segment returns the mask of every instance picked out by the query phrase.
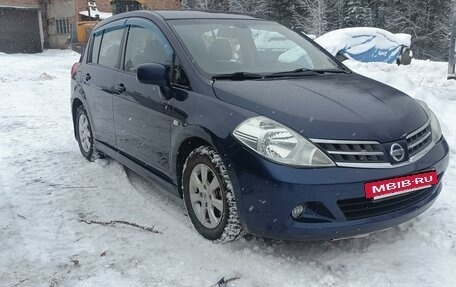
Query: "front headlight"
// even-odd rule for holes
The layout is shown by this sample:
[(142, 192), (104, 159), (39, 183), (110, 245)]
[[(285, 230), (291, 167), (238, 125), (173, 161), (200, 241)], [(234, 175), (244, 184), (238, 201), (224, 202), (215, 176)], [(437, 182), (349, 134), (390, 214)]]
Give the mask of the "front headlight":
[(334, 162), (325, 154), (312, 143), (299, 134), (285, 126), (275, 121), (262, 116), (259, 116), (248, 119), (242, 123), (234, 130), (233, 135), (241, 142), (254, 151), (274, 162), (295, 166), (306, 167), (314, 167), (335, 166)]
[(440, 124), (438, 119), (434, 112), (432, 111), (426, 103), (420, 100), (417, 100), (418, 102), (423, 108), (427, 114), (429, 118), (431, 123), (432, 137), (434, 143), (439, 141), (440, 140), (442, 136), (442, 132)]

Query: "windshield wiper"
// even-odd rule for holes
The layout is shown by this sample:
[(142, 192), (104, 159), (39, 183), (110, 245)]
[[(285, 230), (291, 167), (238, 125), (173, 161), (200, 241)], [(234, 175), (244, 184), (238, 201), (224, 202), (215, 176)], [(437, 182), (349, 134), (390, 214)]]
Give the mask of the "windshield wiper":
[(265, 76), (266, 78), (275, 77), (282, 77), (312, 75), (318, 74), (333, 73), (343, 73), (347, 74), (351, 72), (341, 69), (315, 69), (299, 68), (294, 70), (281, 72), (272, 73)]
[(256, 79), (261, 79), (265, 77), (264, 75), (254, 73), (244, 72), (236, 72), (234, 73), (220, 74), (214, 75), (213, 74), (212, 79), (220, 79), (237, 80)]
[(296, 77), (308, 75), (312, 75), (330, 73), (350, 73), (349, 71), (341, 69), (314, 69), (300, 68), (295, 70), (280, 72), (272, 73), (267, 75), (247, 72), (238, 72), (223, 74), (217, 74), (212, 76), (212, 79), (219, 79), (236, 80), (257, 79), (261, 79), (279, 77)]

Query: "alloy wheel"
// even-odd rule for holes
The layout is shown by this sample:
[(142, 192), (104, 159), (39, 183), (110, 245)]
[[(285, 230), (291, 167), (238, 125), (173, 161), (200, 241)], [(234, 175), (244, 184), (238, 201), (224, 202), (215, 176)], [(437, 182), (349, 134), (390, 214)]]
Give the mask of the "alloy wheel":
[(90, 151), (91, 145), (91, 133), (88, 120), (86, 115), (85, 114), (81, 114), (79, 118), (79, 130), (78, 128), (79, 133), (79, 137), (81, 145), (84, 151), (87, 153)]
[(200, 163), (193, 168), (190, 178), (189, 191), (191, 206), (197, 218), (204, 227), (213, 229), (219, 225), (223, 215), (224, 201), (221, 192), (220, 183), (214, 171), (208, 166), (206, 164)]

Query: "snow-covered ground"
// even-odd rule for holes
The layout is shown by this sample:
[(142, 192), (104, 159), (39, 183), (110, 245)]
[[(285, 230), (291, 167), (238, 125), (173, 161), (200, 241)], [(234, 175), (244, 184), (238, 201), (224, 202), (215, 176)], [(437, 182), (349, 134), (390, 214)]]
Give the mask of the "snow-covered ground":
[[(30, 55), (0, 55), (0, 286), (210, 286), (221, 278), (239, 276), (230, 286), (454, 286), (456, 278), (456, 184), (452, 181), (456, 176), (456, 132), (454, 128), (456, 117), (456, 82), (446, 80), (446, 64), (421, 61), (415, 61), (409, 66), (347, 62), (354, 70), (399, 88), (417, 98), (425, 100), (440, 116), (444, 133), (453, 148), (442, 194), (432, 208), (417, 218), (398, 227), (363, 238), (328, 242), (275, 242), (253, 238), (223, 245), (216, 245), (206, 241), (193, 230), (182, 203), (153, 184), (126, 170), (113, 160), (99, 160), (91, 164), (81, 156), (73, 134), (70, 111), (70, 67), (80, 56), (70, 51), (49, 50), (42, 54)], [(80, 219), (105, 221), (122, 220), (155, 227), (159, 234), (143, 231), (127, 225), (104, 226), (84, 223)]]

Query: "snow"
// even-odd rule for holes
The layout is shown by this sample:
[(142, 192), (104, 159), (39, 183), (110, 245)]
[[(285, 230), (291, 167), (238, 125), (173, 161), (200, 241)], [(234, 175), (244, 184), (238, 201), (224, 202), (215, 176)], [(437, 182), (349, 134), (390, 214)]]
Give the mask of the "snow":
[(379, 28), (365, 27), (355, 27), (353, 28), (345, 28), (329, 32), (317, 38), (315, 41), (323, 47), (333, 55), (336, 55), (339, 51), (344, 50), (350, 54), (361, 54), (373, 48), (384, 50), (390, 50), (402, 45), (410, 47), (411, 43), (411, 35), (402, 33), (394, 34)]
[[(278, 56), (278, 61), (285, 63), (292, 63), (296, 62), (303, 57), (310, 63), (312, 63), (308, 56), (308, 53), (302, 48), (292, 41), (287, 39), (286, 37), (281, 34), (277, 32), (266, 31), (262, 30), (258, 30), (252, 29), (252, 33), (253, 35), (256, 48), (260, 50), (270, 50), (284, 52)], [(316, 35), (306, 35), (312, 39), (316, 39)]]
[[(456, 184), (452, 181), (456, 176), (455, 164), (456, 136), (453, 126), (456, 119), (456, 82), (446, 80), (447, 64), (414, 60), (410, 66), (401, 66), (373, 63), (346, 62), (353, 70), (391, 85), (427, 102), (440, 118), (444, 134), (452, 147), (450, 167), (446, 174), (442, 193), (433, 207), (415, 219), (397, 227), (362, 238), (320, 242), (279, 242), (255, 238), (248, 238), (229, 244), (217, 245), (205, 240), (194, 231), (181, 201), (113, 161), (105, 159), (90, 163), (81, 156), (73, 136), (70, 109), (70, 67), (80, 56), (71, 51), (49, 50), (41, 54), (27, 55), (22, 54), (0, 55), (0, 286), (211, 286), (221, 278), (240, 277), (227, 286), (453, 286), (456, 280)], [(80, 222), (81, 218), (100, 221), (123, 220), (155, 228), (162, 234), (156, 234), (124, 225), (104, 226)]]
[[(96, 18), (97, 14), (99, 17), (99, 19), (103, 20), (108, 18), (112, 16), (112, 13), (110, 12), (101, 12), (96, 9), (96, 7), (94, 11), (91, 11), (90, 16), (92, 18)], [(89, 15), (88, 11), (80, 11), (79, 14), (84, 16), (89, 17)]]
[(312, 34), (305, 34), (306, 36), (313, 40), (314, 40), (318, 37), (316, 35)]
[(292, 48), (297, 45), (293, 41), (289, 40), (283, 35), (278, 32), (261, 30), (252, 29), (252, 32), (256, 48), (260, 50), (274, 50), (285, 51)]
[(278, 61), (285, 63), (294, 63), (296, 62), (303, 57), (307, 57), (305, 58), (308, 59), (308, 62), (311, 63), (311, 61), (309, 57), (308, 58), (308, 53), (302, 48), (299, 46), (295, 46), (297, 47), (292, 48), (278, 56)]

